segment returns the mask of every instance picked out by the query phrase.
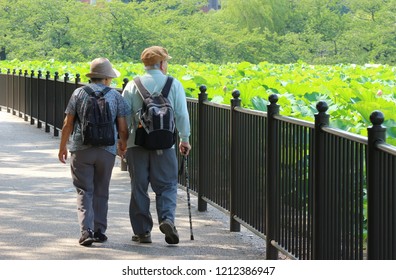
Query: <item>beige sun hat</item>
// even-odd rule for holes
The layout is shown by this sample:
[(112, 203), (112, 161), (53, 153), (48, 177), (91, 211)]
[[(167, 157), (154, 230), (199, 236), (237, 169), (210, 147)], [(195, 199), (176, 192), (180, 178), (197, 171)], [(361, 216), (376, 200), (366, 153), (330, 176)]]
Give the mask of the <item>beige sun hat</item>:
[(94, 78), (116, 78), (120, 76), (120, 72), (113, 68), (111, 63), (110, 62), (107, 58), (96, 58), (91, 62), (90, 67), (90, 73), (86, 74), (87, 77)]
[(151, 66), (162, 61), (166, 61), (172, 58), (173, 57), (169, 56), (168, 51), (164, 48), (160, 46), (152, 46), (147, 48), (143, 51), (141, 55), (141, 59), (145, 66)]

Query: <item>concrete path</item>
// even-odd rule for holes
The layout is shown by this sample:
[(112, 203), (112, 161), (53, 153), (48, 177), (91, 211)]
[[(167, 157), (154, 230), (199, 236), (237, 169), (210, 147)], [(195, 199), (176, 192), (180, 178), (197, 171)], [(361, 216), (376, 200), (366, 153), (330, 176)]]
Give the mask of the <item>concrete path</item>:
[[(9, 280), (20, 279), (38, 279), (42, 280), (63, 279), (141, 279), (261, 279), (270, 277), (272, 279), (330, 279), (350, 277), (361, 279), (372, 279), (378, 276), (378, 270), (383, 275), (391, 275), (394, 262), (386, 261), (375, 261), (368, 266), (364, 261), (356, 262), (334, 261), (330, 263), (321, 261), (293, 262), (265, 261), (265, 242), (244, 228), (238, 233), (229, 232), (229, 218), (223, 213), (208, 205), (208, 211), (198, 213), (196, 197), (192, 196), (192, 215), (194, 240), (190, 241), (190, 233), (186, 194), (183, 190), (179, 190), (176, 225), (180, 234), (180, 244), (173, 246), (167, 245), (156, 223), (152, 233), (153, 244), (138, 244), (131, 241), (132, 232), (130, 227), (128, 215), (129, 191), (128, 172), (121, 171), (119, 159), (117, 161), (112, 176), (109, 206), (109, 215), (108, 242), (101, 244), (94, 243), (92, 247), (83, 247), (78, 244), (79, 232), (75, 207), (75, 191), (71, 183), (70, 166), (59, 163), (57, 157), (59, 139), (16, 116), (1, 109), (0, 117), (0, 278)], [(152, 216), (157, 220), (153, 199)]]
[[(216, 209), (208, 205), (208, 212), (197, 212), (197, 202), (195, 196), (191, 196), (194, 241), (190, 241), (190, 232), (186, 194), (183, 190), (178, 190), (178, 204), (176, 218), (176, 225), (180, 234), (180, 243), (176, 246), (169, 246), (164, 240), (164, 236), (159, 230), (156, 221), (152, 234), (153, 244), (139, 244), (131, 241), (132, 234), (128, 214), (128, 208), (130, 192), (128, 172), (121, 171), (119, 157), (116, 162), (111, 183), (108, 220), (109, 224), (107, 234), (109, 238), (108, 242), (102, 244), (94, 243), (92, 247), (83, 247), (78, 244), (79, 232), (75, 202), (75, 191), (71, 183), (70, 166), (62, 164), (57, 159), (59, 139), (27, 122), (2, 108), (0, 114), (0, 260), (205, 260), (261, 260), (265, 258), (265, 241), (259, 238), (242, 227), (241, 232), (235, 233), (229, 231), (228, 217)], [(157, 222), (154, 200), (152, 199), (152, 214)]]

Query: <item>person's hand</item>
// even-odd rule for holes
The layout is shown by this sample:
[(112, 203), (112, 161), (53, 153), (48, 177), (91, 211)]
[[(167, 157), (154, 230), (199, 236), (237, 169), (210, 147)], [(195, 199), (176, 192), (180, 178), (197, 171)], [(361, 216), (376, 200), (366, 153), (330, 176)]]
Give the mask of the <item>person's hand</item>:
[(127, 149), (127, 142), (120, 139), (118, 140), (117, 149), (117, 153), (121, 158), (125, 156)]
[(62, 148), (60, 148), (58, 154), (58, 158), (60, 162), (65, 163), (66, 163), (67, 155), (68, 155), (68, 151), (66, 147)]
[(180, 142), (179, 145), (179, 152), (183, 155), (187, 156), (188, 155), (190, 150), (191, 150), (191, 144), (190, 146), (189, 142)]

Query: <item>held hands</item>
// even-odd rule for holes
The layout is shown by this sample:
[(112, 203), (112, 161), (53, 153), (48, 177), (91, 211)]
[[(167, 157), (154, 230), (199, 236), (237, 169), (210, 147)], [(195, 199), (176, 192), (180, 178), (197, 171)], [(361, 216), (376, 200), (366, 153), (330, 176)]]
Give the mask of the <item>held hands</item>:
[(191, 150), (191, 145), (187, 142), (180, 142), (179, 145), (179, 152), (183, 155), (187, 156), (188, 155), (190, 150)]
[(117, 153), (122, 159), (125, 155), (127, 150), (127, 142), (120, 139), (118, 142), (117, 147)]

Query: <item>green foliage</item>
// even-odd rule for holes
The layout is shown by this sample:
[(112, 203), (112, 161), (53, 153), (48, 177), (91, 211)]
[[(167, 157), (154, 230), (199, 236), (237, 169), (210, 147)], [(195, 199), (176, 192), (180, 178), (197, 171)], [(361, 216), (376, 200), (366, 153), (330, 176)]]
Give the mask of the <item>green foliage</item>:
[[(356, 134), (367, 136), (367, 127), (372, 125), (369, 119), (371, 113), (375, 110), (381, 110), (385, 116), (384, 124), (387, 128), (388, 142), (396, 146), (396, 98), (395, 83), (396, 67), (384, 65), (367, 65), (341, 64), (329, 66), (323, 65), (311, 65), (301, 62), (293, 64), (274, 64), (266, 62), (254, 64), (248, 62), (230, 63), (220, 65), (205, 63), (190, 63), (185, 65), (175, 64), (171, 61), (169, 68), (169, 73), (181, 81), (189, 97), (197, 98), (199, 93), (199, 86), (206, 85), (209, 100), (219, 103), (229, 104), (234, 89), (239, 89), (242, 107), (265, 111), (268, 103), (268, 97), (272, 94), (278, 94), (281, 114), (310, 121), (314, 121), (314, 116), (317, 112), (315, 104), (319, 101), (326, 101), (329, 107), (327, 112), (331, 117), (331, 125)], [(7, 69), (44, 71), (57, 72), (61, 74), (69, 73), (72, 81), (78, 72), (83, 82), (88, 82), (88, 78), (83, 75), (89, 71), (89, 62), (81, 63), (61, 62), (52, 60), (44, 61), (22, 61), (0, 61), (0, 68), (4, 74)], [(144, 73), (143, 65), (139, 63), (117, 63), (113, 64), (121, 73), (121, 77), (114, 80), (113, 86), (121, 89), (124, 77), (130, 80), (135, 76)]]
[(304, 61), (310, 64), (367, 63), (396, 64), (395, 20), (396, 0), (253, 0), (249, 1), (235, 0), (221, 0), (222, 10), (203, 13), (201, 8), (208, 2), (193, 0), (120, 1), (99, 0), (95, 6), (73, 0), (60, 1), (56, 0), (41, 1), (37, 0), (0, 0), (0, 48), (5, 48), (7, 59), (31, 60), (88, 61), (95, 57), (104, 56), (114, 61), (139, 62), (141, 50), (150, 45), (162, 45), (171, 50), (175, 63), (182, 64), (197, 62), (222, 64), (247, 61), (256, 64), (265, 61), (282, 64), (294, 63)]
[(287, 33), (285, 19), (289, 18), (290, 12), (290, 7), (289, 9), (290, 1), (288, 0), (253, 0), (249, 1), (239, 0), (223, 0), (224, 13), (229, 17), (234, 19), (241, 26), (246, 27), (249, 31), (261, 33), (267, 30), (281, 34)]

